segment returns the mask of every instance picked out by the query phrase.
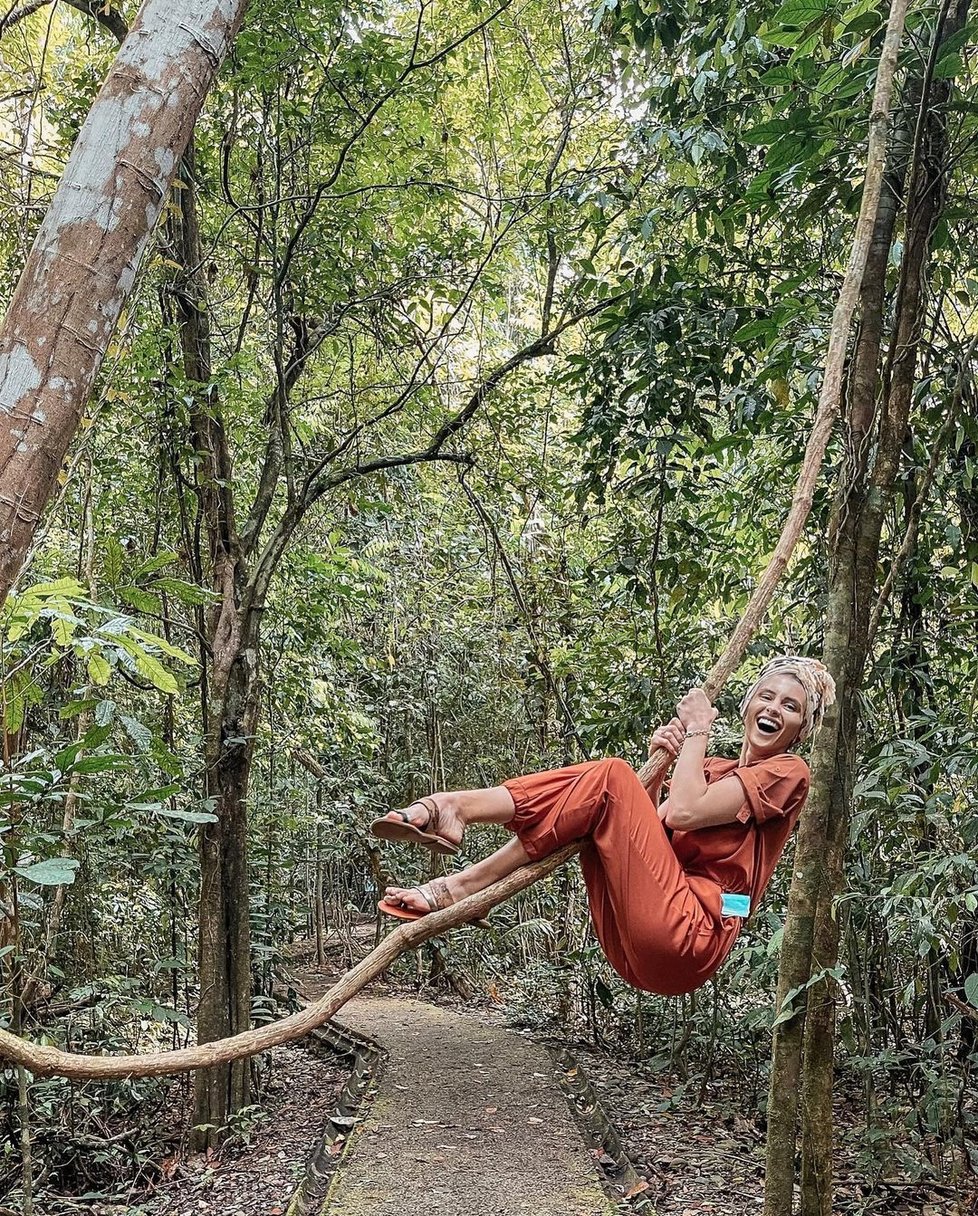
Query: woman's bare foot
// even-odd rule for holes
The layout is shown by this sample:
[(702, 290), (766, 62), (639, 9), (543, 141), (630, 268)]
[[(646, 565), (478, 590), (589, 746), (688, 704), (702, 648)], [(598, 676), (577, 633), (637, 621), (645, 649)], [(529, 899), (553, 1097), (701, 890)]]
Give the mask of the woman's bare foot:
[(412, 912), (424, 915), (437, 909), (450, 906), (466, 896), (481, 888), (470, 884), (467, 880), (468, 871), (462, 871), (419, 886), (408, 888), (389, 886), (385, 889), (384, 898), (385, 902)]
[(529, 858), (520, 841), (514, 838), (486, 858), (458, 872), (417, 887), (403, 888), (396, 886), (387, 886), (380, 910), (393, 914), (382, 906), (387, 904), (417, 915), (426, 915), (437, 908), (447, 907), (467, 896), (482, 890), (505, 877), (528, 862)]
[(371, 832), (382, 839), (420, 844), (436, 853), (453, 855), (458, 852), (466, 825), (477, 822), (506, 824), (513, 818), (515, 808), (512, 797), (504, 785), (484, 789), (442, 792), (418, 799), (402, 810), (391, 811), (371, 824)]

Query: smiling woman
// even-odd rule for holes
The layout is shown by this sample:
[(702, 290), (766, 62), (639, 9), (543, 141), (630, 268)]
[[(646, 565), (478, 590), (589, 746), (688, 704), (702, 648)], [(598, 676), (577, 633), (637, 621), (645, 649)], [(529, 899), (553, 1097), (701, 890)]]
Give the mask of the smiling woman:
[(414, 888), (389, 887), (379, 906), (388, 916), (413, 920), (489, 886), (528, 861), (541, 859), (573, 841), (582, 841), (581, 858), (595, 931), (611, 964), (634, 987), (666, 995), (690, 992), (707, 981), (727, 957), (744, 919), (758, 906), (808, 794), (809, 766), (791, 751), (817, 728), (835, 696), (834, 681), (819, 661), (786, 655), (769, 663), (741, 702), (744, 736), (739, 760), (707, 757), (707, 744), (717, 712), (701, 689), (692, 689), (680, 700), (674, 719), (654, 731), (649, 746), (666, 750), (676, 763), (666, 798), (659, 787), (647, 791), (626, 761), (611, 758), (517, 778), (490, 789), (438, 793), (374, 821), (371, 831), (383, 839), (417, 842), (437, 853), (456, 854), (466, 826), (480, 822), (506, 825), (515, 838), (486, 859), (448, 877)]

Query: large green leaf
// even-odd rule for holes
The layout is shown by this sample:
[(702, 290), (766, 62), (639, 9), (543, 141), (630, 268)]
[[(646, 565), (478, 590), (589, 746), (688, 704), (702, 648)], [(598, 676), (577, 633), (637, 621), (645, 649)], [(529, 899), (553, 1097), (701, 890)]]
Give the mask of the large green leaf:
[(175, 695), (179, 690), (179, 685), (175, 677), (165, 669), (156, 657), (143, 650), (139, 650), (133, 655), (138, 672), (147, 679), (159, 690), (170, 695)]
[(89, 678), (92, 684), (99, 687), (104, 686), (108, 683), (111, 676), (111, 667), (108, 661), (100, 654), (93, 652), (88, 657), (86, 666)]
[(75, 858), (55, 857), (24, 866), (14, 866), (15, 872), (24, 880), (43, 886), (66, 885), (73, 883), (79, 864)]

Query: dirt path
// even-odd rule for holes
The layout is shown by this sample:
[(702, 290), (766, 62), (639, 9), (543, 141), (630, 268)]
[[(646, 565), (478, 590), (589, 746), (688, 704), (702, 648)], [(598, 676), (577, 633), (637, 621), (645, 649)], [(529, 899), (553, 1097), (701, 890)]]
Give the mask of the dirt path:
[(461, 1019), (451, 1011), (401, 997), (367, 998), (353, 1000), (343, 1011), (342, 1022), (378, 1041), (388, 1055), (376, 1096), (333, 1183), (325, 1211), (331, 1216), (399, 1216), (412, 1211), (434, 1216), (605, 1216), (616, 1210), (601, 1190), (593, 1161), (554, 1081), (550, 1058), (542, 1048), (507, 1030)]

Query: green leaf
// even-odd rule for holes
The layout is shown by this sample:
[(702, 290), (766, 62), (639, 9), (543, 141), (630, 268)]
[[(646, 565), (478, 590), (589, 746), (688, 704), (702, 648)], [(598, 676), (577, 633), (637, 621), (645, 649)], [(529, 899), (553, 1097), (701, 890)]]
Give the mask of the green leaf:
[(218, 817), (211, 813), (181, 810), (161, 803), (155, 808), (155, 813), (164, 817), (176, 820), (198, 824), (216, 822)]
[(24, 592), (24, 596), (46, 600), (53, 597), (62, 597), (77, 598), (85, 596), (85, 589), (77, 579), (68, 577), (60, 579), (49, 583), (37, 584), (30, 587)]
[(125, 564), (125, 553), (119, 541), (114, 537), (110, 537), (106, 543), (106, 550), (103, 565), (103, 574), (106, 582), (113, 586), (120, 582)]
[(214, 592), (183, 580), (167, 577), (154, 580), (152, 587), (173, 596), (177, 600), (188, 605), (197, 605), (214, 602), (218, 597)]
[(158, 614), (161, 609), (161, 604), (158, 596), (147, 590), (133, 586), (127, 586), (120, 589), (119, 594), (122, 599), (137, 611), (152, 614)]
[(94, 725), (86, 731), (81, 741), (82, 746), (91, 751), (97, 748), (108, 739), (111, 733), (112, 729), (110, 721), (100, 725)]
[(144, 651), (140, 650), (133, 654), (137, 670), (159, 690), (170, 695), (174, 695), (180, 690), (176, 678), (162, 666), (158, 659)]
[(76, 859), (61, 857), (47, 859), (27, 866), (14, 866), (15, 871), (21, 878), (39, 885), (47, 886), (68, 885), (73, 883), (79, 863)]
[(6, 731), (10, 734), (14, 734), (19, 731), (24, 721), (26, 710), (26, 699), (24, 695), (24, 681), (27, 676), (27, 672), (20, 672), (5, 681), (3, 692), (3, 721)]
[(120, 721), (129, 736), (140, 752), (145, 753), (150, 750), (153, 739), (152, 731), (141, 722), (129, 716), (121, 715)]
[(167, 550), (145, 560), (137, 566), (132, 575), (133, 581), (137, 581), (154, 572), (178, 560), (179, 554), (173, 550)]
[(829, 0), (787, 0), (776, 12), (773, 19), (778, 24), (804, 27), (817, 20), (826, 12)]
[(940, 79), (946, 79), (954, 77), (964, 72), (965, 68), (964, 61), (960, 52), (953, 52), (943, 56), (938, 62), (934, 70), (934, 77)]
[(800, 1009), (792, 1004), (792, 996), (797, 995), (800, 989), (796, 989), (791, 993), (787, 994), (780, 1011), (772, 1023), (772, 1028), (776, 1027), (789, 1021), (799, 1013)]
[(792, 130), (792, 125), (787, 119), (772, 119), (745, 131), (740, 136), (742, 142), (754, 145), (763, 146), (771, 144)]
[(733, 341), (738, 342), (745, 342), (761, 336), (768, 336), (777, 328), (771, 319), (765, 318), (752, 321), (739, 328), (733, 335)]
[(187, 665), (194, 666), (196, 662), (195, 658), (183, 649), (169, 642), (165, 639), (151, 632), (133, 626), (128, 630), (131, 636), (156, 648), (166, 655), (182, 662)]
[(89, 656), (87, 662), (87, 670), (89, 679), (92, 684), (100, 687), (107, 684), (111, 676), (111, 667), (108, 661), (101, 655), (93, 652)]
[(116, 754), (105, 754), (107, 755), (91, 756), (85, 757), (72, 767), (74, 772), (84, 774), (92, 774), (119, 768), (124, 766), (128, 760), (127, 756)]
[(45, 613), (51, 617), (51, 634), (62, 649), (66, 649), (71, 645), (74, 632), (82, 622), (73, 614), (71, 604), (62, 596), (52, 596), (49, 606), (45, 609)]
[(965, 980), (963, 986), (966, 998), (969, 1004), (978, 1009), (978, 973), (971, 973)]

